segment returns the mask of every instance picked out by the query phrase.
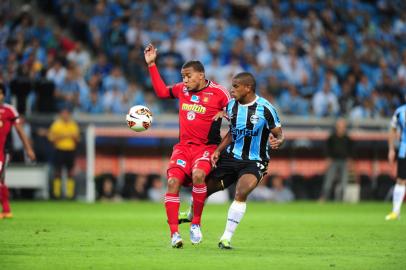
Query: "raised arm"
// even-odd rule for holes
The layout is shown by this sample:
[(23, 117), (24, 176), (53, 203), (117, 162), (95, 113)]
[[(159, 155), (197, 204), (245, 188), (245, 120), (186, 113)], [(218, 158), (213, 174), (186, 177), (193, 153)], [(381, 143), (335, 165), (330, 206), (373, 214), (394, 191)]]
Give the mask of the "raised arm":
[(170, 90), (165, 84), (160, 75), (156, 65), (155, 63), (157, 55), (157, 49), (151, 44), (150, 44), (145, 48), (144, 53), (144, 57), (147, 64), (153, 87), (156, 94), (159, 98), (174, 98), (170, 91)]

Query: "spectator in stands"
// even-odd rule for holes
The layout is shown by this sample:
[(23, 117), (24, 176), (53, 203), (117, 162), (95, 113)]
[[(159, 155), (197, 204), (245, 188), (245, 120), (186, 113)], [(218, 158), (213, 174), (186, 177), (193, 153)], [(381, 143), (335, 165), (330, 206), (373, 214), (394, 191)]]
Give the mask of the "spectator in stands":
[(366, 74), (363, 74), (359, 82), (356, 87), (356, 95), (358, 99), (358, 100), (362, 102), (364, 99), (368, 99), (370, 96), (373, 90), (373, 86), (368, 77)]
[(67, 72), (66, 68), (63, 66), (62, 61), (61, 59), (56, 58), (51, 65), (53, 66), (50, 66), (46, 74), (46, 78), (51, 81), (56, 85), (60, 85), (64, 82)]
[(336, 122), (334, 131), (331, 133), (326, 142), (326, 146), (328, 162), (328, 168), (324, 180), (321, 197), (319, 199), (320, 202), (324, 202), (324, 201), (329, 199), (332, 188), (335, 181), (336, 177), (339, 177), (340, 190), (339, 197), (335, 200), (342, 200), (344, 191), (347, 185), (348, 181), (348, 175), (350, 167), (349, 163), (354, 151), (353, 146), (353, 142), (347, 134), (347, 121), (343, 118), (339, 118)]
[(96, 61), (95, 65), (94, 63), (90, 70), (90, 75), (94, 75), (96, 74), (101, 76), (99, 77), (106, 77), (109, 75), (112, 68), (112, 66), (108, 61), (107, 56), (103, 53), (99, 53), (97, 56)]
[(81, 102), (81, 111), (91, 114), (100, 114), (104, 112), (104, 107), (102, 102), (100, 99), (100, 97), (99, 92), (93, 90), (89, 92), (87, 97)]
[(125, 92), (127, 89), (127, 81), (122, 72), (122, 69), (118, 66), (114, 66), (116, 67), (113, 67), (109, 75), (103, 78), (103, 87), (105, 92), (107, 92), (111, 91), (115, 89), (121, 92)]
[(67, 199), (73, 199), (75, 196), (75, 181), (73, 173), (73, 169), (75, 162), (76, 149), (80, 138), (80, 130), (78, 125), (75, 120), (72, 119), (70, 110), (66, 106), (60, 110), (59, 116), (52, 124), (49, 129), (48, 138), (53, 145), (55, 150), (53, 159), (54, 173), (54, 178), (52, 184), (52, 197), (59, 200), (62, 196), (62, 170), (66, 168), (67, 177), (65, 193)]
[(283, 91), (280, 97), (279, 101), (280, 107), (283, 113), (290, 115), (298, 115), (307, 116), (309, 113), (309, 104), (307, 100), (305, 99), (298, 93), (297, 88), (295, 85), (289, 85), (287, 90)]
[(257, 187), (251, 192), (248, 198), (253, 201), (271, 201), (272, 199), (272, 192), (268, 185), (269, 179), (270, 177), (267, 175), (265, 175), (262, 180), (258, 183)]
[(148, 198), (147, 189), (147, 184), (148, 184), (147, 180), (148, 180), (146, 175), (140, 174), (135, 180), (130, 193), (130, 199), (142, 200), (146, 200)]
[(362, 102), (352, 108), (349, 114), (349, 118), (352, 120), (358, 120), (372, 118), (375, 116), (375, 113), (372, 101), (368, 98), (367, 98), (363, 100), (362, 101)]
[(79, 69), (81, 75), (84, 76), (90, 67), (90, 55), (88, 51), (83, 48), (83, 44), (79, 41), (78, 40), (75, 44), (75, 48), (67, 54), (67, 60), (74, 63)]
[(165, 190), (163, 182), (160, 175), (154, 174), (148, 177), (150, 187), (147, 192), (148, 194), (148, 199), (154, 202), (162, 202), (164, 198), (165, 194)]
[[(54, 26), (52, 31), (46, 27), (44, 19), (33, 16), (30, 8), (17, 12), (11, 6), (0, 21), (0, 66), (7, 67), (2, 75), (4, 81), (11, 81), (21, 74), (16, 73), (25, 65), (31, 80), (40, 76), (43, 68), (47, 73), (51, 67), (46, 65), (48, 56), (62, 58), (64, 62), (74, 58), (83, 64), (77, 57), (77, 42), (66, 35), (68, 28), (80, 39), (88, 38), (94, 53), (99, 56), (97, 62), (90, 70), (90, 74), (82, 74), (76, 81), (88, 83), (89, 75), (96, 73), (105, 79), (110, 72), (113, 61), (118, 60), (127, 77), (135, 80), (145, 89), (151, 86), (143, 61), (142, 52), (145, 39), (160, 42), (161, 56), (158, 62), (173, 64), (172, 60), (166, 61), (167, 56), (175, 60), (177, 67), (186, 60), (199, 59), (206, 64), (209, 77), (222, 84), (239, 67), (255, 74), (259, 88), (268, 83), (269, 92), (278, 100), (287, 82), (294, 83), (301, 97), (308, 99), (320, 98), (320, 91), (315, 94), (315, 90), (324, 89), (326, 80), (330, 86), (331, 91), (340, 101), (339, 113), (348, 116), (355, 103), (345, 101), (358, 97), (358, 105), (368, 98), (374, 89), (381, 93), (382, 104), (389, 103), (389, 109), (384, 115), (389, 117), (400, 104), (394, 94), (388, 95), (381, 90), (388, 85), (406, 91), (405, 66), (406, 52), (403, 45), (405, 17), (401, 9), (382, 14), (381, 2), (365, 1), (361, 4), (346, 4), (341, 1), (333, 1), (327, 5), (315, 4), (310, 1), (295, 3), (257, 1), (250, 7), (244, 5), (250, 15), (245, 17), (237, 16), (232, 1), (221, 1), (221, 9), (218, 3), (203, 6), (168, 1), (156, 10), (154, 2), (128, 3), (82, 1), (80, 5), (72, 5), (65, 1), (56, 1), (49, 7), (62, 23), (64, 27)], [(333, 103), (321, 107), (322, 112), (315, 109), (313, 114), (319, 117), (337, 116)], [(348, 80), (355, 84), (354, 92), (342, 99), (344, 84)], [(62, 81), (63, 71), (60, 76), (54, 75), (58, 86)], [(172, 107), (159, 105), (161, 110), (170, 112)], [(83, 71), (87, 68), (85, 64), (78, 67)], [(25, 108), (24, 102), (20, 102), (19, 108)], [(26, 96), (19, 96), (18, 100), (25, 100)], [(292, 115), (298, 115), (301, 111), (294, 111)], [(134, 17), (140, 20), (130, 19), (129, 13)], [(265, 79), (272, 77), (271, 84)], [(154, 17), (163, 19), (151, 21)]]
[(103, 201), (117, 201), (121, 199), (119, 195), (117, 194), (116, 185), (116, 179), (111, 176), (113, 175), (105, 174), (107, 175), (102, 175), (102, 177), (97, 180), (101, 181), (101, 190), (99, 195), (99, 199)]
[(77, 74), (73, 65), (67, 71), (66, 75), (64, 79), (60, 84), (56, 86), (55, 96), (57, 103), (57, 109), (60, 110), (63, 108), (69, 107), (72, 110), (79, 105), (80, 87)]
[(339, 107), (338, 100), (335, 94), (331, 92), (330, 84), (326, 82), (325, 82), (321, 91), (318, 91), (313, 97), (313, 110), (316, 116), (321, 117), (332, 116), (336, 116), (339, 112)]
[(277, 175), (272, 178), (271, 195), (271, 200), (280, 203), (293, 201), (295, 197), (291, 189), (284, 185), (284, 180), (281, 176)]

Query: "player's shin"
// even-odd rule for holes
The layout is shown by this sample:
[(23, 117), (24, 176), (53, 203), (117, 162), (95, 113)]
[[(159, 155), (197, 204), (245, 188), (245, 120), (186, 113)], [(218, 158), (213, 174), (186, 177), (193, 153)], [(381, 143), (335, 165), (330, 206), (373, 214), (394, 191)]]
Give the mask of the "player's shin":
[(393, 195), (393, 212), (399, 215), (400, 213), (401, 206), (404, 198), (406, 189), (405, 185), (397, 184), (396, 184), (394, 188)]
[(192, 224), (195, 224), (200, 225), (201, 219), (202, 214), (207, 194), (207, 188), (205, 183), (201, 184), (193, 184), (192, 194), (193, 202), (193, 215)]
[(9, 203), (9, 192), (7, 186), (3, 183), (4, 184), (0, 184), (0, 196), (2, 205), (3, 213), (10, 213), (11, 211)]
[(238, 225), (242, 219), (245, 213), (246, 209), (246, 202), (242, 202), (236, 201), (234, 200), (229, 209), (227, 219), (226, 227), (222, 237), (221, 236), (221, 240), (226, 240), (230, 241)]
[(178, 232), (178, 215), (180, 203), (179, 193), (166, 193), (165, 196), (165, 201), (164, 199), (166, 211), (168, 223), (170, 228), (171, 235), (172, 237), (173, 233)]

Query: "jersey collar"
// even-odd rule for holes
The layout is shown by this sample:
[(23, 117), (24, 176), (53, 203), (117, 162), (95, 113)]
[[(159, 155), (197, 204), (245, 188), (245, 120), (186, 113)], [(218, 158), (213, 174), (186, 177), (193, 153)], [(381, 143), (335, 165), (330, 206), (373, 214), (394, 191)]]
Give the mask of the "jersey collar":
[(258, 100), (259, 96), (257, 94), (256, 97), (252, 102), (246, 104), (242, 104), (238, 102), (239, 105), (242, 106), (246, 106), (247, 107), (252, 105)]
[(209, 86), (211, 82), (210, 80), (206, 80), (206, 84), (203, 88), (196, 90), (191, 90), (187, 92), (191, 92), (195, 93), (199, 92), (203, 90)]

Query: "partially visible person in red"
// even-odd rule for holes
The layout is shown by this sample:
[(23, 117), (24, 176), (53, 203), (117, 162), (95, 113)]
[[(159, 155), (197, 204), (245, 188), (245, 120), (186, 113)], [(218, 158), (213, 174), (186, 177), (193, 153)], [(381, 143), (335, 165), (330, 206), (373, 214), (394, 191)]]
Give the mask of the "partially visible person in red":
[(144, 51), (145, 60), (148, 66), (154, 90), (159, 98), (168, 99), (179, 99), (179, 129), (180, 142), (174, 146), (167, 173), (168, 183), (164, 201), (171, 234), (171, 243), (173, 247), (178, 248), (184, 246), (178, 230), (178, 214), (180, 202), (179, 196), (180, 186), (188, 184), (192, 180), (193, 217), (190, 229), (190, 236), (192, 244), (199, 244), (202, 239), (200, 225), (201, 217), (207, 192), (205, 178), (211, 170), (210, 156), (221, 141), (220, 133), (221, 117), (230, 97), (228, 91), (223, 87), (205, 78), (204, 66), (198, 61), (188, 61), (182, 66), (181, 73), (183, 81), (172, 86), (166, 86), (160, 75), (155, 63), (157, 56), (157, 49), (150, 43)]
[(0, 214), (0, 218), (10, 218), (13, 216), (11, 212), (9, 201), (9, 192), (7, 187), (5, 183), (5, 168), (9, 159), (8, 154), (6, 151), (6, 142), (8, 138), (11, 133), (12, 126), (14, 126), (24, 146), (27, 155), (31, 160), (35, 160), (35, 154), (19, 121), (18, 117), (19, 117), (18, 113), (14, 107), (8, 104), (4, 103), (5, 93), (5, 89), (3, 84), (0, 84), (0, 201), (2, 205), (2, 211)]

